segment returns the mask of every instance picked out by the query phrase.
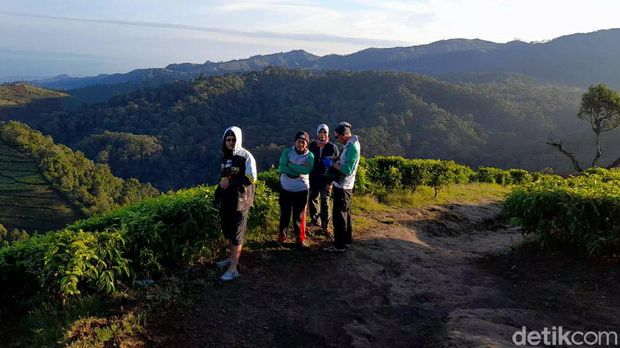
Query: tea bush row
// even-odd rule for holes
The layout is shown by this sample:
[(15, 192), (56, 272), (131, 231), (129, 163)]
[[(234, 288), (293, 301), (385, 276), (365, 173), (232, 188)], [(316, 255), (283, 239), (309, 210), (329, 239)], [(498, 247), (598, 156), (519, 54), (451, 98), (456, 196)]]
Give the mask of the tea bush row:
[(503, 214), (522, 226), (525, 234), (533, 235), (541, 247), (546, 248), (560, 247), (573, 249), (591, 255), (611, 255), (620, 253), (620, 170), (607, 170), (598, 168), (589, 170), (578, 176), (570, 177), (566, 179), (550, 176), (529, 184), (514, 188), (504, 201)]
[[(176, 267), (190, 263), (198, 256), (213, 256), (220, 241), (218, 210), (213, 198), (214, 187), (198, 187), (156, 197), (104, 214), (94, 216), (85, 220), (78, 221), (62, 230), (34, 236), (26, 240), (18, 241), (0, 249), (0, 304), (7, 306), (45, 294), (64, 299), (89, 291), (109, 293), (115, 291), (121, 283), (129, 286), (134, 279), (154, 278)], [(273, 227), (278, 214), (277, 198), (264, 184), (258, 183), (254, 207), (251, 211), (248, 224), (249, 233), (256, 233)]]
[(443, 187), (452, 184), (468, 183), (472, 182), (495, 183), (503, 185), (514, 184), (523, 184), (538, 179), (541, 174), (533, 173), (520, 169), (505, 170), (491, 167), (480, 167), (476, 172), (467, 166), (456, 163), (450, 160), (408, 159), (397, 156), (377, 156), (362, 162), (365, 173), (367, 184), (361, 190), (385, 189), (391, 191), (402, 189), (410, 189), (414, 191), (421, 185), (428, 186), (434, 188), (436, 193)]

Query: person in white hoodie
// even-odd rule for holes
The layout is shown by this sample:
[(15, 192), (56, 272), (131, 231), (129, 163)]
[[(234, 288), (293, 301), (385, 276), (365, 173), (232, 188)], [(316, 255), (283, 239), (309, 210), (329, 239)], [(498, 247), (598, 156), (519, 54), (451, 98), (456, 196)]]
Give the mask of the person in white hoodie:
[(279, 198), (280, 210), (280, 218), (278, 242), (284, 242), (287, 238), (287, 231), (291, 218), (291, 211), (293, 215), (293, 223), (294, 231), (297, 236), (297, 242), (299, 247), (303, 249), (307, 249), (305, 229), (305, 217), (308, 198), (309, 182), (309, 174), (312, 170), (314, 163), (314, 156), (308, 149), (308, 145), (310, 140), (308, 133), (304, 131), (300, 131), (295, 135), (294, 146), (285, 148), (282, 153), (279, 160), (279, 167), (281, 190)]
[(223, 281), (230, 281), (239, 276), (237, 267), (245, 235), (249, 210), (254, 201), (255, 185), (257, 178), (257, 169), (255, 160), (251, 153), (242, 147), (242, 133), (240, 128), (233, 126), (226, 129), (222, 138), (222, 147), (223, 155), (220, 168), (220, 180), (215, 193), (216, 200), (219, 204), (220, 221), (223, 234), (230, 242), (230, 257), (217, 263), (218, 267), (227, 269), (220, 278)]

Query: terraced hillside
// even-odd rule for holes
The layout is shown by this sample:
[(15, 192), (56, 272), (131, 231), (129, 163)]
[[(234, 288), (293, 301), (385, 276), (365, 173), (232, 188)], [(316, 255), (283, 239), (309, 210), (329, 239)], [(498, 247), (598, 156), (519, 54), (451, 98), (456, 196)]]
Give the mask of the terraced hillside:
[(37, 100), (47, 99), (62, 98), (68, 97), (67, 94), (46, 89), (26, 84), (9, 84), (5, 85), (0, 85), (0, 106), (15, 106), (27, 104)]
[(9, 229), (14, 228), (25, 229), (30, 233), (35, 231), (42, 232), (59, 228), (81, 216), (79, 211), (73, 207), (71, 203), (52, 187), (48, 181), (42, 176), (35, 161), (0, 140), (0, 223)]

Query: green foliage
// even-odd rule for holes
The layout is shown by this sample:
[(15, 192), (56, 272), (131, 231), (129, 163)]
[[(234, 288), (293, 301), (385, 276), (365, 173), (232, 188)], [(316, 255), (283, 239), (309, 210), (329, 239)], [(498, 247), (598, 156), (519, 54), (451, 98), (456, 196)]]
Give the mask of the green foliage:
[[(57, 141), (73, 146), (80, 143), (89, 156), (109, 157), (113, 172), (125, 178), (132, 176), (162, 189), (190, 187), (208, 182), (215, 183), (217, 171), (209, 169), (219, 166), (221, 133), (227, 125), (236, 124), (243, 129), (245, 143), (256, 159), (260, 170), (275, 164), (283, 146), (290, 146), (293, 134), (300, 129), (313, 130), (319, 122), (333, 126), (344, 120), (352, 122), (354, 133), (361, 135), (363, 156), (394, 155), (427, 158), (453, 159), (461, 164), (507, 166), (517, 160), (528, 168), (549, 165), (549, 157), (543, 157), (544, 139), (568, 115), (574, 114), (578, 106), (579, 92), (572, 89), (539, 86), (517, 79), (498, 84), (474, 85), (450, 83), (414, 74), (370, 71), (360, 72), (318, 72), (269, 68), (264, 71), (213, 77), (200, 77), (189, 83), (178, 82), (156, 88), (145, 88), (130, 94), (120, 95), (103, 103), (84, 105), (77, 109), (45, 114), (28, 121), (35, 127), (53, 136)], [(120, 150), (112, 136), (100, 137), (106, 131), (147, 135), (163, 146), (160, 153), (127, 161), (113, 160), (113, 152), (107, 150), (108, 145)], [(535, 152), (542, 156), (531, 156)]]
[(437, 194), (441, 188), (454, 183), (469, 183), (474, 172), (469, 167), (458, 164), (453, 161), (430, 160), (414, 159), (407, 159), (396, 156), (378, 156), (367, 160), (367, 175), (370, 187), (375, 186), (392, 192), (404, 188), (410, 189), (415, 192), (418, 187), (422, 185), (433, 187)]
[(114, 230), (97, 233), (78, 231), (63, 230), (54, 234), (54, 242), (45, 253), (43, 274), (47, 277), (39, 280), (48, 286), (52, 293), (59, 293), (67, 297), (81, 294), (80, 288), (94, 289), (106, 293), (112, 293), (116, 288), (116, 278), (129, 277), (129, 260), (121, 256), (125, 241), (120, 232)]
[(213, 201), (214, 187), (198, 187), (193, 189), (183, 190), (149, 199), (137, 204), (116, 210), (110, 213), (95, 216), (87, 220), (79, 221), (67, 227), (70, 231), (89, 230), (93, 231), (114, 230), (121, 231), (127, 243), (124, 255), (133, 262), (132, 266), (137, 275), (141, 277), (151, 277), (160, 273), (166, 269), (189, 262), (202, 250), (204, 241), (211, 240), (217, 240), (219, 236), (218, 210)]
[(362, 156), (360, 160), (356, 174), (356, 177), (354, 189), (356, 193), (363, 194), (372, 193), (372, 185), (368, 178), (367, 174), (368, 168), (368, 162), (366, 158)]
[(511, 179), (511, 183), (518, 185), (520, 185), (531, 182), (533, 178), (531, 173), (527, 171), (522, 169), (510, 169), (509, 172)]
[(538, 181), (522, 186), (515, 187), (504, 203), (503, 214), (522, 226), (525, 234), (533, 234), (542, 248), (569, 247), (591, 255), (611, 255), (620, 253), (620, 171), (596, 168), (586, 171), (580, 176), (564, 179), (552, 176), (541, 177)]
[(588, 90), (582, 97), (580, 108), (578, 113), (578, 117), (589, 122), (593, 130), (597, 134), (601, 132), (612, 130), (620, 125), (620, 95), (615, 91), (610, 89), (604, 84), (590, 86)]
[(72, 203), (79, 207), (85, 215), (109, 211), (127, 203), (136, 202), (148, 197), (156, 196), (159, 192), (149, 184), (141, 184), (136, 180), (123, 180), (112, 175), (109, 168), (105, 165), (96, 165), (79, 152), (74, 152), (65, 146), (54, 144), (52, 139), (41, 134), (18, 122), (12, 121), (0, 126), (0, 140), (16, 147), (39, 163), (39, 169), (52, 186), (66, 195)]
[(115, 290), (119, 279), (128, 278), (130, 270), (128, 260), (121, 255), (125, 244), (120, 231), (106, 231), (98, 233), (64, 230), (43, 235), (37, 235), (27, 240), (16, 242), (0, 250), (0, 274), (4, 283), (0, 290), (0, 303), (9, 306), (19, 306), (21, 301), (25, 300), (42, 292), (64, 298), (81, 294), (85, 289), (108, 293)]
[(0, 247), (6, 246), (13, 242), (21, 240), (25, 240), (29, 238), (29, 234), (25, 230), (21, 230), (16, 228), (13, 228), (9, 230), (4, 226), (0, 223)]
[[(128, 282), (134, 278), (155, 277), (175, 268), (192, 262), (199, 256), (213, 257), (221, 240), (218, 209), (214, 200), (215, 187), (199, 187), (167, 194), (76, 222), (63, 230), (33, 237), (24, 241), (19, 241), (0, 249), (0, 276), (4, 285), (0, 288), (0, 304), (19, 304), (36, 296), (46, 294), (65, 299), (86, 293), (110, 293), (116, 290), (120, 282)], [(249, 218), (248, 229), (254, 233), (274, 229), (279, 208), (276, 196), (260, 181), (257, 186), (255, 202)]]
[(20, 233), (9, 236), (9, 240), (22, 239), (22, 230), (26, 230), (32, 233), (40, 233), (61, 228), (67, 224), (76, 220), (81, 216), (80, 211), (72, 204), (46, 180), (40, 172), (37, 161), (19, 151), (16, 146), (11, 146), (0, 140), (0, 220), (11, 233), (13, 229), (19, 229)]
[(281, 187), (280, 184), (280, 175), (276, 167), (272, 166), (268, 170), (262, 171), (258, 173), (258, 180), (264, 182), (267, 187), (274, 192), (279, 192)]
[(510, 171), (504, 170), (498, 168), (488, 167), (479, 167), (476, 176), (476, 181), (480, 182), (491, 183), (496, 183), (502, 185), (507, 185), (512, 183), (512, 176)]

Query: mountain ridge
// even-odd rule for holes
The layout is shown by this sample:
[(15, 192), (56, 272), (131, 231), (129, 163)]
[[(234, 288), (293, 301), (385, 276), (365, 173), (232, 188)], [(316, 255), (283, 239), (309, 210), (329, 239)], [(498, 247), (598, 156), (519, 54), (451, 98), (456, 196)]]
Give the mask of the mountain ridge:
[(95, 84), (142, 83), (151, 79), (163, 83), (179, 80), (187, 81), (202, 74), (213, 75), (261, 70), (270, 66), (299, 69), (326, 70), (385, 70), (414, 72), (439, 77), (447, 74), (480, 72), (517, 73), (529, 75), (547, 82), (565, 84), (582, 88), (594, 83), (605, 82), (614, 88), (620, 88), (620, 71), (614, 70), (615, 62), (620, 61), (620, 49), (615, 43), (620, 42), (620, 29), (606, 29), (587, 33), (577, 33), (561, 36), (548, 41), (536, 42), (511, 41), (506, 43), (497, 43), (480, 39), (448, 39), (417, 46), (384, 48), (369, 48), (347, 55), (330, 54), (320, 57), (302, 50), (254, 56), (222, 62), (188, 63), (172, 63), (163, 68), (137, 69), (127, 73), (105, 74), (85, 78), (60, 77), (32, 82), (47, 88), (74, 89)]

